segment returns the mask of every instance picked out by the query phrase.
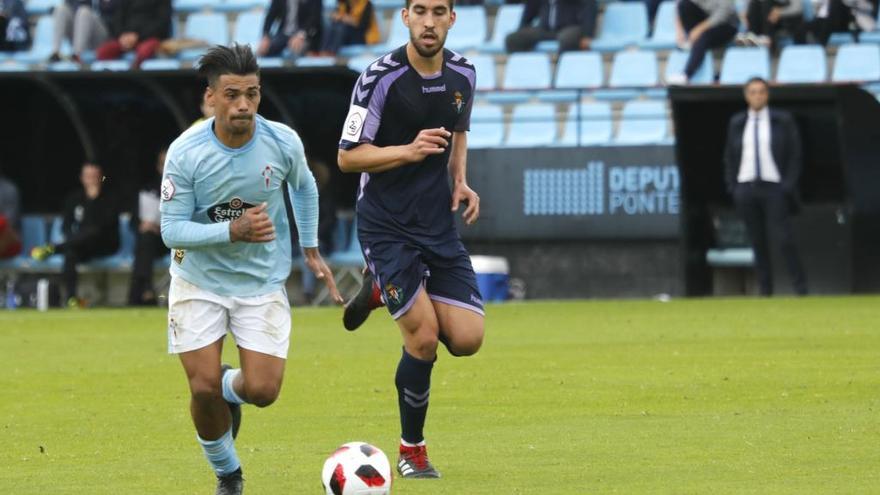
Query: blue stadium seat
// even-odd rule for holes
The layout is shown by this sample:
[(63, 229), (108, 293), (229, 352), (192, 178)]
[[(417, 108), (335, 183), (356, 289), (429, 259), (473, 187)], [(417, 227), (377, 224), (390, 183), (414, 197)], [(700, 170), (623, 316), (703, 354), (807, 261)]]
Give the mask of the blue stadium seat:
[(384, 46), (380, 51), (387, 52), (395, 49), (405, 44), (409, 41), (409, 33), (408, 29), (399, 18), (396, 18), (391, 24), (391, 28)]
[(875, 81), (880, 80), (880, 45), (872, 44), (849, 44), (841, 46), (838, 50), (831, 78), (833, 82), (856, 81)]
[(848, 32), (836, 32), (831, 34), (827, 44), (830, 46), (837, 46), (847, 44), (855, 43), (856, 39), (854, 38), (852, 33)]
[[(689, 51), (673, 51), (669, 53), (664, 74), (664, 80), (668, 80), (671, 76), (683, 74), (686, 63), (690, 53)], [(714, 82), (714, 69), (713, 58), (711, 52), (707, 52), (702, 65), (689, 81), (689, 84), (710, 84)]]
[(613, 2), (606, 5), (600, 34), (591, 44), (591, 49), (601, 52), (619, 51), (631, 45), (635, 45), (646, 39), (648, 28), (648, 18), (645, 3), (640, 2)]
[(564, 133), (557, 144), (564, 146), (592, 146), (609, 144), (612, 137), (612, 112), (610, 103), (604, 102), (581, 102), (583, 103), (570, 105), (565, 124)]
[[(198, 12), (188, 16), (184, 30), (184, 38), (204, 41), (209, 45), (229, 45), (229, 35), (226, 15), (213, 12)], [(190, 49), (183, 50), (179, 57), (185, 60), (192, 60), (197, 58), (203, 54), (207, 48)]]
[(118, 219), (119, 237), (119, 247), (116, 253), (111, 255), (94, 259), (81, 265), (87, 269), (106, 270), (127, 270), (131, 268), (133, 263), (135, 244), (136, 240), (134, 232), (131, 228), (130, 223), (130, 216), (127, 214), (121, 214)]
[[(528, 52), (510, 54), (507, 60), (502, 88), (506, 90), (536, 90), (549, 88), (551, 84), (551, 77), (550, 58), (546, 53)], [(512, 93), (492, 93), (486, 97), (493, 103), (517, 103), (526, 101), (529, 97), (529, 92), (517, 91)]]
[(237, 17), (233, 31), (232, 41), (240, 43), (246, 43), (251, 45), (252, 49), (256, 49), (262, 37), (262, 25), (265, 14), (261, 11), (244, 12)]
[(181, 13), (191, 13), (209, 9), (220, 3), (220, 0), (172, 0), (172, 8), (174, 12)]
[(451, 50), (458, 51), (463, 51), (480, 47), (485, 43), (487, 36), (487, 22), (485, 8), (481, 5), (455, 7), (456, 21), (454, 26), (449, 30), (445, 47)]
[(376, 59), (375, 55), (368, 54), (364, 54), (352, 58), (348, 60), (347, 65), (349, 68), (356, 72), (361, 73), (365, 71), (369, 65), (373, 63)]
[(284, 67), (285, 63), (285, 59), (278, 57), (258, 57), (257, 61), (260, 68), (262, 69), (275, 68), (279, 68)]
[(489, 53), (503, 53), (505, 50), (505, 40), (507, 35), (518, 29), (522, 16), (524, 8), (524, 4), (506, 4), (499, 7), (496, 13), (494, 25), (490, 41), (481, 50)]
[(29, 66), (24, 63), (18, 61), (12, 60), (7, 60), (0, 63), (0, 72), (24, 72), (30, 70)]
[(154, 70), (158, 71), (169, 70), (177, 70), (181, 69), (181, 63), (178, 59), (162, 58), (154, 59), (145, 60), (141, 65), (141, 70)]
[(371, 49), (371, 45), (359, 44), (355, 44), (353, 45), (345, 45), (341, 47), (337, 53), (337, 56), (348, 58), (349, 57), (354, 57), (366, 53), (370, 53)]
[(405, 3), (405, 0), (372, 0), (375, 9), (380, 10), (397, 10), (404, 7)]
[(550, 54), (559, 52), (560, 46), (558, 40), (542, 40), (537, 43), (533, 50)]
[(523, 104), (515, 106), (513, 110), (509, 131), (506, 141), (506, 147), (524, 148), (553, 145), (556, 138), (556, 120), (554, 106), (550, 104), (538, 103), (536, 104)]
[(213, 10), (230, 13), (246, 12), (252, 9), (266, 7), (269, 2), (264, 0), (220, 0), (219, 2), (215, 2), (213, 6)]
[(654, 29), (651, 37), (638, 43), (640, 46), (647, 49), (660, 50), (670, 50), (676, 48), (676, 32), (675, 25), (677, 13), (676, 7), (677, 2), (673, 0), (666, 0), (660, 4), (654, 22)]
[(30, 258), (30, 252), (32, 248), (47, 243), (47, 232), (45, 220), (42, 216), (36, 215), (23, 215), (21, 218), (21, 235), (22, 249), (19, 255), (11, 259), (4, 260), (0, 260), (0, 268), (7, 269), (18, 269), (27, 268), (39, 264)]
[(579, 99), (579, 90), (597, 88), (602, 86), (604, 77), (603, 63), (600, 54), (593, 52), (572, 51), (561, 54), (557, 63), (554, 90), (540, 92), (538, 96), (539, 100), (547, 102), (573, 102)]
[(642, 89), (653, 87), (658, 84), (658, 70), (656, 54), (652, 51), (638, 50), (619, 52), (615, 55), (608, 84), (611, 89), (604, 89), (595, 91), (595, 98), (603, 100), (629, 100), (637, 97), (642, 93)]
[(476, 72), (476, 90), (491, 90), (497, 88), (496, 77), (496, 70), (494, 58), (490, 55), (484, 54), (476, 54), (466, 57), (472, 63)]
[(72, 61), (59, 61), (47, 64), (47, 70), (57, 72), (75, 72), (81, 70), (80, 64)]
[(768, 81), (770, 77), (770, 60), (768, 50), (764, 47), (731, 47), (726, 49), (723, 59), (722, 64), (719, 82), (722, 84), (730, 84), (739, 85), (744, 83), (752, 77), (761, 77)]
[(305, 56), (295, 59), (295, 65), (299, 67), (328, 67), (336, 65), (336, 58), (331, 56)]
[(54, 7), (64, 0), (28, 0), (24, 2), (26, 13), (30, 16), (46, 15), (50, 13)]
[(95, 71), (126, 71), (131, 69), (131, 61), (124, 59), (118, 59), (116, 60), (100, 60), (93, 62), (90, 66), (90, 70)]
[(820, 45), (792, 45), (784, 48), (781, 53), (777, 70), (776, 81), (780, 83), (814, 83), (825, 82), (827, 75), (826, 56), (824, 48)]
[(622, 145), (661, 144), (667, 140), (667, 126), (665, 102), (661, 101), (630, 101), (625, 104), (617, 135), (614, 140), (614, 144)]
[[(32, 31), (32, 43), (31, 48), (27, 51), (16, 52), (13, 56), (13, 60), (27, 64), (32, 64), (44, 62), (52, 53), (52, 49), (54, 30), (54, 23), (51, 15), (46, 15), (38, 18), (35, 26)], [(66, 50), (62, 48), (62, 53), (70, 53), (69, 44)]]
[(472, 109), (470, 124), (470, 131), (468, 134), (468, 148), (486, 148), (499, 147), (502, 145), (504, 134), (504, 119), (501, 107), (493, 105), (475, 105)]

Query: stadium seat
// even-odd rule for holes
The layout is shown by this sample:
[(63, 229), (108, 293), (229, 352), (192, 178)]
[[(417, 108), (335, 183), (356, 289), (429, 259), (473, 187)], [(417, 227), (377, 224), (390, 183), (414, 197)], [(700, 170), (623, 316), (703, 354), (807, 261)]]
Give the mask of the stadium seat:
[(87, 269), (98, 270), (128, 270), (132, 267), (136, 240), (134, 232), (130, 226), (130, 214), (121, 214), (118, 219), (119, 237), (119, 247), (116, 253), (108, 256), (97, 258), (82, 264), (81, 266)]
[(539, 103), (537, 104), (523, 104), (515, 106), (513, 110), (509, 131), (506, 141), (506, 147), (524, 148), (553, 145), (556, 138), (556, 121), (554, 105)]
[(610, 52), (622, 50), (628, 46), (637, 44), (646, 39), (648, 28), (648, 19), (646, 5), (642, 2), (613, 2), (606, 4), (601, 30), (598, 37), (591, 43), (590, 48), (600, 52)]
[(52, 62), (47, 65), (47, 70), (55, 72), (75, 72), (81, 70), (80, 64), (72, 61), (68, 61), (64, 61)]
[(386, 52), (391, 51), (405, 44), (409, 41), (409, 32), (407, 27), (401, 21), (397, 20), (396, 22), (392, 22), (389, 34), (383, 48), (380, 51)]
[(792, 45), (784, 48), (781, 53), (777, 70), (776, 82), (783, 83), (814, 83), (825, 82), (827, 75), (826, 56), (824, 47), (817, 45)]
[(505, 40), (507, 35), (518, 29), (522, 17), (524, 6), (523, 4), (506, 4), (499, 7), (496, 13), (492, 34), (489, 42), (483, 46), (481, 51), (489, 53), (501, 53), (505, 52)]
[(354, 45), (345, 45), (341, 47), (337, 53), (337, 56), (346, 58), (353, 57), (366, 53), (371, 53), (371, 46), (363, 44), (356, 44)]
[(551, 54), (559, 52), (560, 48), (559, 42), (556, 40), (543, 40), (538, 42), (535, 46), (534, 51), (536, 51)]
[(208, 9), (220, 3), (221, 0), (172, 0), (172, 8), (174, 12), (181, 13), (193, 13)]
[(604, 72), (601, 55), (597, 53), (585, 51), (572, 51), (561, 54), (558, 61), (554, 87), (561, 89), (592, 88), (602, 87), (604, 78)]
[(476, 74), (476, 90), (490, 90), (495, 89), (497, 85), (496, 80), (496, 69), (494, 59), (491, 55), (483, 54), (475, 54), (466, 58), (473, 64)]
[(617, 135), (614, 139), (614, 144), (625, 145), (660, 144), (667, 140), (667, 126), (665, 102), (661, 101), (630, 101), (625, 104)]
[(404, 7), (405, 3), (405, 0), (372, 0), (375, 9), (380, 10), (397, 10)]
[[(13, 56), (13, 60), (26, 64), (33, 64), (45, 62), (52, 53), (52, 49), (54, 30), (54, 24), (51, 15), (45, 15), (38, 18), (35, 26), (32, 31), (32, 44), (30, 49), (26, 51), (15, 52)], [(69, 44), (65, 44), (62, 48), (62, 54), (70, 54)]]
[(49, 14), (55, 7), (64, 0), (28, 0), (24, 2), (26, 12), (28, 16), (37, 16)]
[(170, 70), (177, 70), (181, 69), (181, 63), (178, 59), (162, 58), (154, 59), (145, 60), (141, 65), (141, 70), (153, 70), (157, 71)]
[(461, 6), (456, 8), (456, 23), (448, 33), (445, 47), (451, 50), (458, 51), (463, 51), (480, 47), (485, 43), (487, 36), (487, 22), (485, 8), (481, 5), (472, 5), (468, 6)]
[(650, 38), (643, 40), (639, 43), (640, 47), (648, 49), (659, 50), (670, 50), (676, 48), (676, 30), (675, 25), (677, 13), (676, 6), (677, 2), (673, 0), (668, 0), (661, 3), (657, 11), (654, 22), (654, 29)]
[[(187, 17), (186, 24), (184, 31), (184, 38), (194, 40), (200, 40), (205, 42), (209, 45), (229, 45), (229, 35), (226, 15), (212, 12), (200, 12), (192, 14)], [(192, 60), (197, 58), (203, 54), (207, 47), (183, 50), (179, 57), (185, 60)]]
[(297, 67), (328, 67), (336, 65), (336, 58), (331, 56), (304, 56), (296, 59), (295, 63)]
[(658, 74), (657, 59), (655, 53), (651, 51), (638, 50), (619, 52), (615, 55), (608, 84), (611, 89), (604, 89), (595, 91), (595, 98), (605, 100), (628, 100), (638, 97), (642, 91), (635, 88), (648, 88), (658, 85)]
[(828, 46), (837, 46), (847, 44), (855, 43), (856, 40), (851, 32), (836, 32), (832, 33), (828, 40)]
[(474, 105), (472, 109), (470, 124), (470, 131), (467, 139), (469, 148), (487, 148), (498, 147), (502, 145), (504, 134), (504, 119), (501, 107), (493, 105)]
[(581, 102), (583, 103), (570, 105), (567, 116), (563, 135), (557, 143), (562, 146), (592, 146), (609, 144), (612, 137), (612, 112), (610, 103), (604, 102)]
[(720, 75), (720, 84), (728, 84), (741, 85), (752, 77), (761, 77), (768, 81), (770, 77), (770, 60), (768, 50), (764, 47), (731, 47), (726, 49), (723, 59)]
[(873, 81), (880, 80), (880, 45), (872, 44), (849, 44), (841, 46), (838, 50), (831, 78), (833, 82), (856, 81)]
[(43, 217), (38, 215), (24, 215), (21, 219), (21, 238), (22, 248), (20, 254), (10, 259), (0, 260), (0, 269), (7, 270), (13, 270), (29, 268), (34, 265), (39, 264), (30, 258), (29, 254), (32, 248), (36, 246), (43, 245), (47, 243), (46, 225)]
[(234, 13), (245, 12), (250, 10), (267, 6), (269, 2), (262, 0), (219, 0), (218, 2), (214, 2), (212, 9), (221, 12)]
[(95, 71), (126, 71), (131, 69), (131, 61), (123, 59), (116, 60), (100, 60), (93, 62), (90, 66), (90, 70)]
[(275, 68), (279, 68), (284, 67), (285, 63), (285, 59), (278, 57), (258, 57), (257, 61), (260, 68), (262, 69)]
[(361, 73), (365, 71), (371, 63), (372, 64), (376, 59), (375, 55), (368, 54), (363, 54), (348, 60), (347, 65), (350, 69), (356, 72)]
[[(507, 60), (502, 88), (506, 90), (536, 90), (549, 88), (551, 84), (551, 77), (550, 58), (547, 54), (534, 52), (512, 53)], [(494, 103), (518, 103), (526, 101), (530, 96), (527, 92), (518, 91), (513, 93), (491, 93), (487, 98)]]
[(0, 63), (0, 72), (22, 72), (30, 70), (29, 66), (21, 62), (13, 60), (7, 60)]
[[(672, 51), (669, 55), (664, 73), (664, 80), (669, 80), (671, 76), (682, 74), (688, 59), (690, 52), (686, 51)], [(689, 84), (711, 84), (714, 80), (714, 69), (713, 58), (711, 52), (707, 52), (702, 65), (689, 81)]]
[(246, 43), (251, 45), (252, 49), (256, 49), (262, 37), (262, 25), (265, 14), (261, 11), (254, 11), (250, 12), (245, 12), (237, 16), (234, 28), (232, 41), (240, 43)]

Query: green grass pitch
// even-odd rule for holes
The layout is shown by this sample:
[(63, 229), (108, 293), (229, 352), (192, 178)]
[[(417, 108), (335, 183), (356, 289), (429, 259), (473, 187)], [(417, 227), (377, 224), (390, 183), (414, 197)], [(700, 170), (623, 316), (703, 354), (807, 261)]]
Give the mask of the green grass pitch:
[[(877, 297), (817, 298), (798, 299), (744, 299), (530, 303), (489, 306), (487, 310), (487, 337), (482, 351), (474, 358), (453, 358), (442, 350), (435, 368), (427, 432), (432, 460), (445, 476), (440, 480), (395, 480), (394, 494), (728, 494), (851, 494), (880, 492), (880, 339)], [(214, 480), (194, 438), (185, 380), (177, 358), (166, 354), (165, 313), (159, 310), (2, 311), (0, 314), (0, 494), (211, 494)], [(246, 407), (238, 447), (246, 475), (246, 494), (320, 494), (320, 469), (327, 454), (344, 441), (364, 440), (378, 445), (395, 461), (398, 426), (393, 378), (401, 341), (388, 315), (377, 312), (359, 332), (347, 333), (340, 327), (340, 308), (295, 309), (291, 350), (281, 399), (265, 410)], [(227, 340), (226, 358), (237, 363), (233, 347)]]

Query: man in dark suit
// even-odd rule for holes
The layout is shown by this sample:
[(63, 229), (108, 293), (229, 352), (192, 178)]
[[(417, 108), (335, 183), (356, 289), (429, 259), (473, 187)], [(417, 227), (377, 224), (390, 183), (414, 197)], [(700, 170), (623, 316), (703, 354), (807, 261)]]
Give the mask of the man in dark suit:
[(317, 52), (320, 48), (323, 22), (322, 17), (322, 11), (323, 5), (321, 0), (272, 0), (265, 17), (263, 28), (263, 36), (257, 49), (257, 55), (263, 57), (273, 57), (280, 56), (286, 47), (296, 57), (310, 51)]
[(752, 78), (745, 84), (744, 91), (748, 109), (733, 116), (729, 124), (725, 154), (725, 182), (745, 223), (755, 255), (755, 264), (761, 295), (772, 296), (773, 286), (769, 240), (774, 236), (780, 245), (796, 293), (804, 296), (807, 292), (806, 276), (795, 245), (789, 214), (799, 204), (797, 186), (802, 166), (802, 154), (800, 136), (795, 122), (790, 114), (767, 106), (769, 91), (768, 83), (760, 78)]
[[(532, 51), (539, 41), (558, 39), (561, 52), (576, 50), (588, 50), (594, 35), (598, 10), (596, 0), (526, 0), (519, 29), (505, 38), (507, 52)], [(533, 21), (538, 18), (538, 26), (532, 26)]]

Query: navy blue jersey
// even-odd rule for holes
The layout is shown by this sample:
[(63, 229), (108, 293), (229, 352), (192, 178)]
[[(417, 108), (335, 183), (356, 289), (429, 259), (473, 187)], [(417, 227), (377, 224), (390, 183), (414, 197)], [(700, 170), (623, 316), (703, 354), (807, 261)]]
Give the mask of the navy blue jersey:
[[(475, 83), (475, 71), (473, 65), (457, 53), (444, 49), (443, 67), (437, 75), (422, 77), (409, 63), (405, 45), (373, 62), (359, 78), (353, 92), (350, 109), (339, 145), (341, 149), (351, 149), (365, 142), (380, 147), (410, 144), (421, 130), (442, 127), (451, 132), (468, 130)], [(382, 172), (362, 174), (357, 204), (359, 229), (366, 232), (399, 234), (418, 242), (429, 245), (444, 242), (455, 230), (453, 219), (447, 166), (452, 145), (452, 140), (444, 153), (429, 156), (420, 163), (413, 163)]]

